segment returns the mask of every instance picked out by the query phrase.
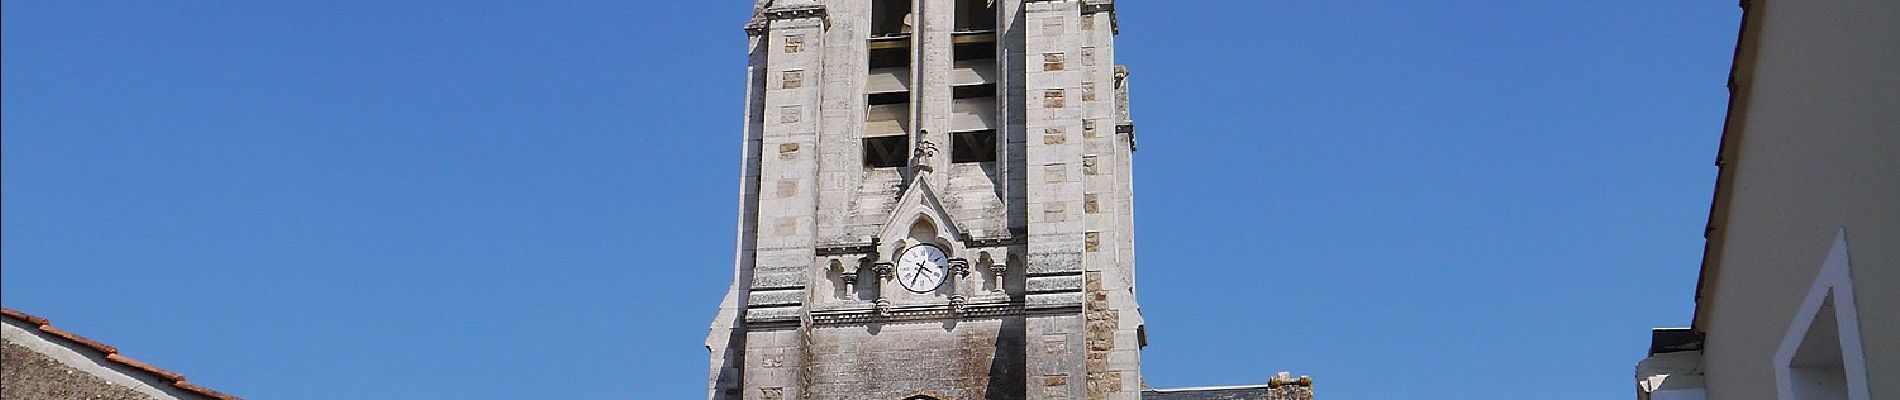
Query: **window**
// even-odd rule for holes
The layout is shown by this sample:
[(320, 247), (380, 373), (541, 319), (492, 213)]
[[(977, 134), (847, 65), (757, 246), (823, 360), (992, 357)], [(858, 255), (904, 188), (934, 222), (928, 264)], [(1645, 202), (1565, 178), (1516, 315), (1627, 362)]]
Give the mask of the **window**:
[(955, 61), (965, 61), (995, 59), (996, 48), (994, 42), (973, 42), (971, 43), (957, 43), (953, 45), (953, 57)]
[(865, 166), (871, 168), (880, 168), (901, 167), (907, 164), (908, 141), (905, 135), (871, 137), (863, 139), (864, 155)]
[(1091, 81), (1083, 81), (1082, 86), (1081, 101), (1093, 101), (1097, 100), (1095, 82)]
[(956, 5), (955, 24), (955, 32), (969, 32), (994, 30), (996, 24), (994, 4), (995, 0), (959, 0)]
[(951, 133), (952, 151), (952, 163), (989, 162), (994, 162), (996, 158), (996, 137), (994, 129), (983, 131)]
[(911, 62), (910, 52), (908, 47), (888, 47), (882, 48), (870, 49), (868, 53), (869, 65), (869, 69), (894, 68), (907, 68)]
[(884, 37), (901, 36), (910, 34), (915, 23), (911, 10), (912, 0), (872, 0), (872, 37)]
[(884, 105), (905, 103), (909, 103), (909, 92), (889, 92), (885, 93), (877, 93), (867, 95), (867, 104), (872, 106), (879, 105)]
[(1050, 89), (1048, 90), (1044, 90), (1044, 96), (1043, 108), (1064, 108), (1065, 106), (1063, 89)]
[(1082, 120), (1083, 130), (1083, 136), (1086, 138), (1094, 138), (1098, 137), (1096, 125), (1096, 120)]
[(966, 99), (990, 97), (994, 97), (996, 90), (995, 84), (983, 84), (979, 85), (972, 85), (956, 86), (952, 88), (953, 99)]

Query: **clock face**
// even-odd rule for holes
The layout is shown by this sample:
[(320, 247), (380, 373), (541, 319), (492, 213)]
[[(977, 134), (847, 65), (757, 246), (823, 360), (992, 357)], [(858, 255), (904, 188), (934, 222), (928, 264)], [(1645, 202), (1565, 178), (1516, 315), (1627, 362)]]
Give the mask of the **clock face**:
[(896, 263), (895, 270), (897, 282), (906, 289), (913, 292), (922, 293), (934, 290), (944, 282), (948, 272), (949, 262), (947, 257), (941, 249), (933, 245), (921, 244), (907, 249)]

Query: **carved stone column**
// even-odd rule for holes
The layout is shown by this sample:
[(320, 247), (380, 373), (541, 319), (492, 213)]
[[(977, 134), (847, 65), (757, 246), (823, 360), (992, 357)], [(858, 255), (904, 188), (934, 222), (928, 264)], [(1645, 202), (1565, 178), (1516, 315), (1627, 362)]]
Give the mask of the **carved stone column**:
[(974, 291), (968, 287), (968, 277), (970, 274), (969, 262), (963, 258), (950, 258), (950, 271), (957, 277), (953, 282), (952, 294), (950, 297), (950, 306), (953, 314), (962, 314), (967, 303), (967, 297), (964, 293)]
[(894, 278), (894, 265), (890, 262), (877, 262), (873, 264), (873, 268), (879, 278), (878, 280), (877, 297), (874, 303), (874, 309), (877, 316), (889, 316), (890, 312), (891, 304), (890, 300), (884, 295), (884, 282)]

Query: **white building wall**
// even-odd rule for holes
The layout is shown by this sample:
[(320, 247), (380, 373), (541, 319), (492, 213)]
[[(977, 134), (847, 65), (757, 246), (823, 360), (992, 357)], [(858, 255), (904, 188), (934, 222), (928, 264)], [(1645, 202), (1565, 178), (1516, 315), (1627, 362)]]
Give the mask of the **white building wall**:
[(1696, 328), (1706, 334), (1705, 367), (1710, 399), (1776, 399), (1774, 355), (1839, 231), (1843, 231), (1850, 248), (1867, 368), (1873, 399), (1900, 398), (1900, 295), (1900, 208), (1900, 71), (1900, 2), (1881, 0), (1802, 1), (1787, 0), (1752, 0), (1741, 46), (1729, 135), (1740, 137), (1725, 144), (1727, 207), (1725, 215), (1718, 195), (1718, 216), (1711, 221), (1714, 270), (1705, 270)]

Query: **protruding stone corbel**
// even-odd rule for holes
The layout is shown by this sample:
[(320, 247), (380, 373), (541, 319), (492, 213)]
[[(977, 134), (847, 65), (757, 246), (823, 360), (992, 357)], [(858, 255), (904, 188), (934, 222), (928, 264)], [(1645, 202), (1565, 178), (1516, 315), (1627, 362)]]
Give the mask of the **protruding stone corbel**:
[(959, 294), (950, 296), (950, 309), (953, 314), (960, 315), (964, 313), (967, 303), (967, 297)]
[(875, 315), (882, 317), (888, 317), (891, 313), (891, 302), (887, 299), (880, 298), (875, 301), (874, 308)]

